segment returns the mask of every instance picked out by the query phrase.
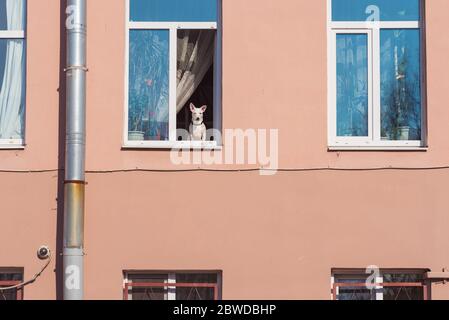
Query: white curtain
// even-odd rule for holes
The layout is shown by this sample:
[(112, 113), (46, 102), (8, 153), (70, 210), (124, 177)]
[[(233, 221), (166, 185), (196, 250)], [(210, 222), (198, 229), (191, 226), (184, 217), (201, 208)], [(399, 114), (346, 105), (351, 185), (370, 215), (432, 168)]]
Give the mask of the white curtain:
[[(0, 139), (23, 139), (23, 126), (25, 83), (25, 74), (24, 70), (25, 66), (24, 40), (20, 39), (11, 39), (7, 41), (7, 46), (5, 60), (0, 62), (4, 64), (4, 71), (2, 84), (0, 94)], [(24, 12), (25, 0), (6, 0), (7, 26), (7, 30), (24, 30)]]
[(208, 70), (213, 63), (215, 46), (215, 32), (210, 30), (180, 30), (178, 34), (178, 53), (177, 62), (178, 66), (177, 71), (177, 113), (179, 113), (191, 97), (203, 79)]

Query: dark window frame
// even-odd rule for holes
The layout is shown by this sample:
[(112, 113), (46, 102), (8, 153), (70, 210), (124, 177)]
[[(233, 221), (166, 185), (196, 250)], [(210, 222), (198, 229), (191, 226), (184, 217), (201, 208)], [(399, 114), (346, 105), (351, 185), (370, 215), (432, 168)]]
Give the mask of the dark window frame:
[[(24, 268), (18, 267), (0, 267), (0, 287), (7, 287), (19, 285), (23, 282), (24, 274)], [(24, 300), (24, 288), (20, 287), (15, 289), (4, 291), (0, 291), (0, 300), (11, 300), (6, 297), (5, 291), (9, 295), (9, 291), (13, 291), (15, 292), (14, 296), (16, 297), (12, 300)], [(19, 276), (19, 280), (2, 280), (5, 276), (6, 274), (6, 278), (14, 278)]]
[[(213, 300), (222, 300), (222, 284), (223, 272), (220, 270), (123, 270), (123, 276), (124, 280), (123, 287), (123, 300), (129, 300), (132, 288), (156, 288), (160, 289), (173, 288), (177, 289), (178, 288), (208, 288), (214, 290), (214, 296)], [(216, 282), (176, 282), (176, 276), (180, 275), (216, 275)], [(164, 276), (166, 280), (170, 280), (175, 281), (170, 283), (164, 282), (149, 282), (143, 281), (135, 282), (129, 281), (130, 276), (135, 277), (141, 276), (151, 278), (152, 276), (157, 277)]]
[[(365, 290), (365, 293), (371, 295), (371, 300), (378, 300), (376, 294), (378, 292), (384, 292), (384, 290), (399, 288), (398, 297), (401, 290), (406, 290), (414, 288), (418, 288), (422, 289), (422, 299), (413, 299), (416, 300), (431, 300), (431, 284), (425, 277), (426, 273), (430, 271), (430, 269), (394, 268), (381, 268), (379, 269), (382, 280), (383, 281), (374, 283), (377, 287), (374, 289), (370, 289), (366, 287), (366, 280), (370, 275), (365, 269), (353, 268), (332, 268), (331, 275), (332, 282), (331, 287), (332, 300), (339, 300), (339, 290), (342, 288), (349, 288), (355, 292)], [(410, 275), (417, 276), (417, 279), (412, 281), (399, 281), (395, 282), (389, 281), (385, 281), (384, 276), (386, 275), (398, 275), (405, 276)]]

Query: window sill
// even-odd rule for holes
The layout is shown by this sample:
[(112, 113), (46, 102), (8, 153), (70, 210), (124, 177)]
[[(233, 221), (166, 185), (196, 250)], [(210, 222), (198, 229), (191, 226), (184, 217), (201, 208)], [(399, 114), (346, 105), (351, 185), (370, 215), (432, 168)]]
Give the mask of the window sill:
[(23, 150), (25, 149), (25, 145), (20, 141), (14, 140), (0, 140), (0, 150)]
[(392, 146), (365, 146), (361, 147), (353, 146), (329, 146), (328, 151), (369, 151), (402, 152), (426, 152), (428, 151), (428, 147), (414, 147)]
[(122, 147), (122, 149), (157, 149), (170, 150), (174, 149), (185, 150), (222, 150), (222, 146), (217, 144), (217, 143), (212, 141), (206, 142), (176, 141), (178, 142), (160, 141), (145, 141), (137, 142), (127, 141)]

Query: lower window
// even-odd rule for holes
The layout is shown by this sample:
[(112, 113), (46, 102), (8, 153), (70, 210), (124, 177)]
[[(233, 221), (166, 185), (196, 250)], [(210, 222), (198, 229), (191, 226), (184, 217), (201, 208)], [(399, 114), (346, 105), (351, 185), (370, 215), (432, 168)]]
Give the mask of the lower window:
[[(19, 268), (15, 268), (11, 269), (7, 268), (0, 268), (0, 288), (4, 288), (14, 286), (22, 283), (23, 279), (23, 269)], [(0, 301), (5, 300), (23, 300), (23, 288), (15, 288), (8, 290), (0, 290)]]
[(430, 292), (430, 286), (425, 280), (425, 273), (430, 270), (419, 269), (417, 270), (407, 269), (381, 269), (378, 274), (368, 273), (364, 270), (360, 269), (336, 269), (332, 271), (332, 294), (333, 300), (428, 300)]
[(221, 272), (178, 272), (126, 271), (124, 274), (124, 292), (123, 296), (124, 300), (182, 300), (186, 301), (191, 300), (221, 300)]

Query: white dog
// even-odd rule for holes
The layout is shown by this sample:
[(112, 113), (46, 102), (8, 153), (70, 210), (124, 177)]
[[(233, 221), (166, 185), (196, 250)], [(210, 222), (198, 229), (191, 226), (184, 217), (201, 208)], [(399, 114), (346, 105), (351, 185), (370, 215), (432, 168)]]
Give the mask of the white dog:
[(190, 105), (190, 109), (192, 113), (192, 119), (191, 123), (189, 127), (190, 140), (193, 141), (206, 141), (206, 127), (203, 121), (204, 121), (204, 113), (208, 107), (205, 105), (200, 108), (196, 108), (194, 104), (192, 102)]

